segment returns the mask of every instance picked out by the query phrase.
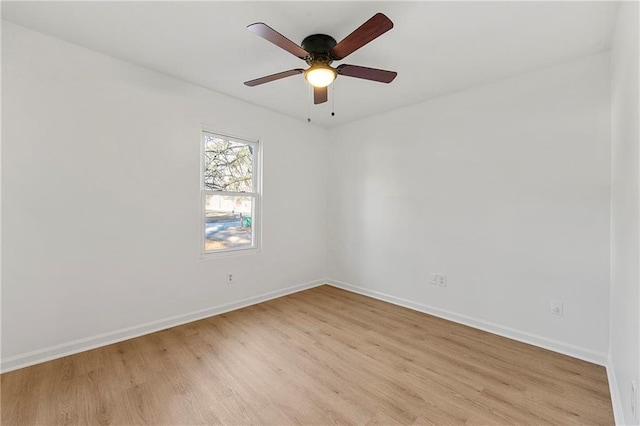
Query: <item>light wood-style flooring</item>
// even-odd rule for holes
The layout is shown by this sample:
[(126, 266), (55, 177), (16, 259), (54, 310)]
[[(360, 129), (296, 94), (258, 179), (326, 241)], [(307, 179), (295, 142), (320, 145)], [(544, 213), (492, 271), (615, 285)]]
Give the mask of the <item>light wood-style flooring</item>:
[(318, 425), (329, 424), (527, 424), (531, 425), (614, 424), (605, 368), (326, 285), (254, 306), (1, 375), (1, 425), (112, 424), (123, 425), (146, 424), (228, 424)]

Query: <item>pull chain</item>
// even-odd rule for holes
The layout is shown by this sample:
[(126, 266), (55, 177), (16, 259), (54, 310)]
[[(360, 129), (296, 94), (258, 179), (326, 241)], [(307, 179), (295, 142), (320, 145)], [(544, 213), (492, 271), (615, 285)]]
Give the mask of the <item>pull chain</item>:
[(335, 80), (334, 82), (331, 86), (331, 103), (332, 101), (331, 110), (331, 115), (332, 117), (335, 116), (334, 108), (335, 106)]
[(309, 97), (307, 105), (308, 107), (307, 122), (309, 123), (311, 122), (311, 118), (310, 115), (312, 98), (313, 94), (312, 95), (313, 90), (311, 85), (310, 84), (308, 85), (309, 89)]

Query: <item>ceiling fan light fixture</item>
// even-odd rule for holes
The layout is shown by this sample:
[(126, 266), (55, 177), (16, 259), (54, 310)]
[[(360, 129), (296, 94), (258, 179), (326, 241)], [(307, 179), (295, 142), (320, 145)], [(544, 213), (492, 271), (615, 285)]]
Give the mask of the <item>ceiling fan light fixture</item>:
[(318, 66), (312, 66), (307, 70), (305, 72), (305, 78), (312, 86), (320, 88), (326, 87), (332, 83), (335, 79), (337, 74), (334, 69), (327, 65), (320, 65)]

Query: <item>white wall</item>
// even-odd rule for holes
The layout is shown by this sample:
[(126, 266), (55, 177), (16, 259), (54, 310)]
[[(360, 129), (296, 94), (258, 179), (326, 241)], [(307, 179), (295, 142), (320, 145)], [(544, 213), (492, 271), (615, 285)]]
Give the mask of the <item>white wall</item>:
[(624, 2), (620, 5), (613, 43), (611, 64), (612, 72), (612, 218), (611, 238), (612, 242), (610, 362), (617, 391), (614, 399), (618, 424), (639, 424), (639, 417), (633, 418), (631, 411), (631, 381), (640, 385), (639, 317), (640, 303), (639, 297), (640, 275), (639, 222), (640, 218), (639, 175), (639, 80), (639, 8), (637, 2)]
[[(3, 218), (2, 283), (2, 368), (150, 330), (156, 326), (213, 313), (216, 307), (232, 307), (298, 286), (313, 285), (328, 273), (334, 283), (597, 362), (606, 360), (609, 340), (610, 115), (609, 54), (600, 54), (356, 122), (328, 132), (248, 104), (3, 22), (2, 45), (2, 214)], [(264, 221), (263, 252), (258, 255), (201, 261), (199, 256), (199, 142), (201, 122), (260, 136), (264, 147)], [(429, 271), (448, 274), (448, 288), (427, 285)], [(565, 316), (549, 315), (550, 299), (564, 300)], [(226, 271), (234, 271), (237, 283), (231, 287), (223, 281)]]
[[(2, 27), (2, 246), (2, 357), (4, 369), (33, 361), (190, 318), (189, 313), (211, 314), (213, 308), (269, 293), (316, 281), (325, 276), (326, 260), (325, 216), (326, 212), (326, 159), (325, 130), (103, 55), (3, 22)], [(202, 122), (258, 136), (262, 139), (264, 156), (263, 253), (215, 260), (199, 260), (200, 222), (199, 161)], [(235, 285), (225, 284), (226, 271), (235, 273)], [(177, 316), (165, 323), (160, 320)]]
[[(334, 129), (331, 134), (329, 187), (328, 266), (330, 280), (349, 288), (602, 363), (606, 362), (609, 314), (610, 140), (609, 53), (604, 53), (380, 115)], [(429, 272), (447, 274), (447, 288), (428, 285)], [(551, 298), (564, 301), (564, 317), (549, 314)]]

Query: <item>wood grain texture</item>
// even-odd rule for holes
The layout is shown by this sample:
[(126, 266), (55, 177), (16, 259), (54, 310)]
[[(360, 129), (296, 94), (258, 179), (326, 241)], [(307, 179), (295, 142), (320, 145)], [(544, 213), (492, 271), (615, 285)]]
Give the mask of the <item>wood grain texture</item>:
[(605, 369), (603, 367), (336, 288), (322, 286), (243, 309), (1, 375), (2, 425), (41, 425), (230, 424), (414, 424), (419, 425), (488, 424), (580, 424), (609, 425), (614, 423)]

